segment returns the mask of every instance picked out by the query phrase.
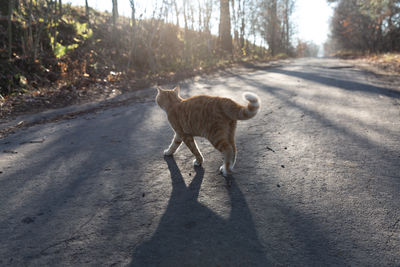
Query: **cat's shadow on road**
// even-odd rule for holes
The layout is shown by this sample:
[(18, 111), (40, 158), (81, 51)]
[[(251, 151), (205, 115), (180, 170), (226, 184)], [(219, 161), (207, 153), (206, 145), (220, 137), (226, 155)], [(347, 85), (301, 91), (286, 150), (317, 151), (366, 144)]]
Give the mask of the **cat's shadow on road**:
[(131, 266), (265, 266), (270, 265), (265, 254), (265, 250), (259, 240), (249, 208), (241, 191), (232, 178), (228, 191), (231, 207), (230, 218), (223, 218), (206, 206), (198, 202), (198, 196), (205, 173), (202, 167), (195, 167), (196, 174), (190, 184), (186, 186), (180, 171), (173, 157), (164, 157), (171, 175), (172, 191), (168, 205), (159, 223), (158, 227), (151, 238), (138, 246), (133, 253)]

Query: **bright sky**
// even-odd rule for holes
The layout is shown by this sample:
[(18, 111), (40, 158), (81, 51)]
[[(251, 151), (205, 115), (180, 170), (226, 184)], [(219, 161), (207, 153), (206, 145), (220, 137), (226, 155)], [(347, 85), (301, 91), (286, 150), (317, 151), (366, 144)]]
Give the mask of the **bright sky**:
[(296, 34), (295, 36), (305, 41), (312, 41), (317, 44), (321, 45), (325, 42), (328, 36), (329, 32), (329, 25), (330, 19), (333, 13), (333, 9), (328, 5), (326, 0), (297, 0), (296, 7), (293, 16), (293, 20), (297, 25), (295, 30)]
[[(294, 33), (295, 32), (293, 41), (296, 43), (298, 38), (304, 41), (311, 41), (319, 45), (324, 43), (328, 36), (329, 32), (329, 20), (333, 13), (332, 8), (328, 5), (326, 0), (296, 0), (296, 7), (292, 19), (295, 25)], [(138, 17), (141, 13), (145, 12), (145, 16), (149, 16), (153, 10), (152, 6), (155, 0), (148, 0), (142, 1), (135, 0)], [(106, 10), (111, 11), (112, 7), (112, 0), (88, 0), (88, 5), (100, 11), (104, 11)], [(118, 0), (119, 10), (119, 15), (130, 16), (131, 11), (129, 3), (129, 0)], [(85, 6), (85, 0), (64, 0), (64, 2), (69, 2), (75, 5)]]

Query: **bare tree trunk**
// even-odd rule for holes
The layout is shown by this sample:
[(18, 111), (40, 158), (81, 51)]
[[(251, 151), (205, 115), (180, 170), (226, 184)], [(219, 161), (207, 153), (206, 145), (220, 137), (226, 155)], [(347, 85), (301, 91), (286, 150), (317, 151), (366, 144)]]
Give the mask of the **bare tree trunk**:
[(183, 12), (184, 20), (185, 32), (188, 28), (187, 17), (186, 8), (187, 4), (187, 0), (183, 0)]
[(206, 34), (207, 41), (207, 45), (208, 55), (211, 57), (213, 53), (212, 52), (212, 47), (211, 43), (212, 41), (210, 29), (211, 25), (210, 24), (212, 12), (213, 4), (212, 0), (206, 0), (205, 5), (203, 22), (204, 26), (203, 27)]
[(198, 0), (198, 31), (201, 32), (202, 30), (202, 9), (201, 5), (200, 0)]
[(90, 27), (90, 18), (89, 9), (88, 0), (85, 0), (85, 12), (86, 18), (88, 22), (88, 23)]
[(289, 20), (289, 15), (288, 8), (289, 0), (284, 0), (283, 3), (282, 12), (281, 17), (282, 15), (282, 24), (281, 41), (284, 48), (284, 50), (287, 54), (288, 50), (288, 44)]
[(59, 21), (58, 17), (57, 6), (57, 0), (54, 0), (54, 4), (53, 19), (53, 23), (54, 27), (53, 32), (53, 51), (55, 50), (57, 42), (57, 30)]
[(161, 7), (159, 10), (158, 18), (157, 19), (155, 18), (156, 12), (156, 8), (153, 13), (152, 20), (151, 35), (150, 33), (149, 41), (145, 43), (148, 53), (148, 61), (151, 71), (154, 73), (158, 71), (157, 58), (155, 54), (158, 50), (158, 46), (156, 50), (153, 47), (153, 42), (160, 24), (160, 21), (163, 13), (164, 3), (163, 1)]
[(136, 38), (135, 30), (136, 26), (135, 11), (135, 7), (134, 0), (129, 0), (131, 8), (131, 18), (132, 24), (131, 28), (130, 45), (128, 62), (127, 66), (127, 70), (131, 69), (130, 68), (131, 62), (133, 60), (131, 59), (136, 57), (136, 43), (135, 36)]
[(241, 10), (241, 18), (240, 35), (240, 47), (243, 51), (243, 49), (245, 45), (244, 39), (245, 29), (245, 10), (246, 6), (245, 5), (245, 1), (243, 1), (243, 4)]
[(212, 0), (207, 0), (206, 5), (205, 11), (205, 15), (203, 20), (204, 26), (204, 31), (210, 34), (210, 24), (212, 12), (212, 4), (213, 6)]
[(186, 66), (188, 62), (187, 52), (188, 42), (188, 31), (187, 12), (187, 0), (183, 0), (183, 8), (184, 26), (184, 42), (183, 53), (184, 65)]
[[(33, 60), (36, 60), (38, 57), (38, 51), (40, 43), (41, 34), (43, 30), (47, 23), (49, 10), (49, 8), (47, 5), (44, 17), (43, 22), (39, 27), (39, 28), (36, 32), (35, 43), (34, 41), (33, 52)], [(44, 7), (42, 3), (40, 9), (44, 10)]]
[(56, 45), (56, 18), (57, 10), (56, 5), (57, 1), (55, 0), (46, 0), (47, 6), (47, 12), (51, 14), (48, 15), (50, 16), (49, 21), (49, 36), (50, 34), (53, 38), (51, 45), (54, 52)]
[(277, 0), (272, 0), (270, 6), (270, 10), (269, 12), (270, 16), (269, 33), (270, 39), (268, 44), (270, 48), (271, 54), (273, 56), (275, 56), (277, 52), (277, 40), (278, 26), (277, 19), (278, 21), (277, 12)]
[(29, 6), (29, 10), (28, 14), (29, 18), (28, 19), (28, 24), (29, 36), (30, 48), (32, 48), (33, 41), (32, 26), (32, 12), (33, 4), (33, 0), (30, 0)]
[(191, 23), (191, 29), (194, 30), (194, 18), (195, 20), (194, 15), (194, 11), (193, 6), (194, 5), (190, 4), (190, 15), (191, 21), (190, 19)]
[(231, 28), (233, 28), (233, 49), (235, 53), (236, 51), (239, 46), (239, 39), (238, 22), (240, 18), (240, 0), (238, 2), (238, 10), (235, 10), (235, 0), (230, 0), (231, 2), (231, 13), (232, 21), (233, 25), (231, 25)]
[(395, 44), (396, 42), (394, 37), (395, 33), (395, 28), (393, 18), (395, 15), (396, 14), (395, 9), (395, 5), (393, 0), (390, 0), (388, 4), (388, 12), (389, 10), (388, 19), (388, 24), (389, 36), (388, 40), (389, 44), (388, 43), (387, 47), (389, 51), (394, 51), (395, 49)]
[(9, 1), (8, 19), (8, 55), (10, 61), (12, 58), (12, 18), (14, 7), (14, 1), (12, 0)]
[(113, 26), (115, 27), (117, 19), (118, 19), (118, 5), (117, 0), (112, 0), (112, 8), (113, 22)]
[(284, 5), (284, 35), (284, 42), (286, 53), (289, 53), (290, 51), (290, 46), (291, 28), (291, 24), (290, 17), (293, 11), (294, 1), (295, 0), (285, 0)]
[(136, 27), (136, 20), (135, 16), (136, 12), (135, 7), (134, 0), (130, 0), (131, 10), (131, 18), (132, 24), (131, 28), (132, 36), (134, 36)]
[(232, 39), (231, 32), (230, 15), (229, 4), (229, 0), (220, 0), (220, 17), (219, 32), (219, 36), (220, 48), (230, 54), (232, 54)]
[(176, 19), (176, 24), (179, 28), (179, 12), (180, 14), (179, 9), (177, 3), (177, 1), (175, 0), (173, 0), (172, 5), (173, 3), (175, 11)]

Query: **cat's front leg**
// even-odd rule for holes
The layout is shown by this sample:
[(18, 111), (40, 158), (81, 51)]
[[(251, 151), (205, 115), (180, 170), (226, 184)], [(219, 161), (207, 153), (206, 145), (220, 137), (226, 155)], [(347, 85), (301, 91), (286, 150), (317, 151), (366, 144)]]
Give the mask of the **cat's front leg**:
[(193, 136), (184, 136), (183, 139), (184, 142), (195, 157), (196, 158), (193, 162), (194, 166), (201, 166), (203, 162), (203, 157), (200, 152), (194, 139)]
[(177, 149), (178, 149), (182, 142), (182, 140), (179, 135), (175, 133), (174, 137), (168, 149), (164, 150), (164, 155), (169, 156), (175, 153)]

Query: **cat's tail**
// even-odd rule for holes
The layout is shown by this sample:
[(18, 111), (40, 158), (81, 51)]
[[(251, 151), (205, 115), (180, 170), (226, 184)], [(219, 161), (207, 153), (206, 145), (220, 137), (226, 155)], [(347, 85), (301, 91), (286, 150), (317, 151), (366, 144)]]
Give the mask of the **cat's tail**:
[(246, 120), (254, 117), (258, 112), (260, 108), (261, 104), (261, 102), (259, 98), (256, 94), (248, 92), (244, 92), (246, 93), (243, 93), (243, 98), (248, 101), (248, 105), (246, 106), (242, 106), (236, 116), (237, 116), (236, 120)]

